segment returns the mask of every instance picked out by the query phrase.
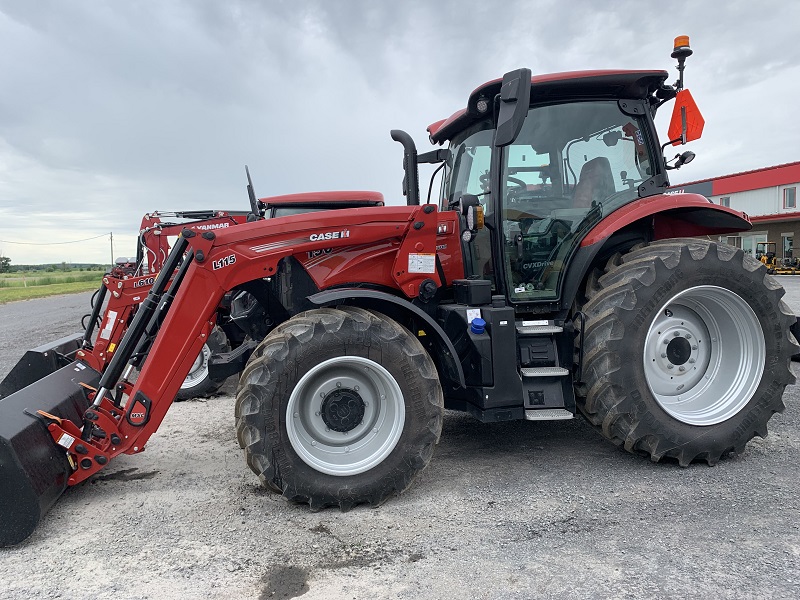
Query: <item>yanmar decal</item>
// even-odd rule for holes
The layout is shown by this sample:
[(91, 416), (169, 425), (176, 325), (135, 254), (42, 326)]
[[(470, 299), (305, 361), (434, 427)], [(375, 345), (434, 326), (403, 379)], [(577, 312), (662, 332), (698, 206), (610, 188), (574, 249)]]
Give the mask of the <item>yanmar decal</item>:
[(190, 226), (191, 229), (200, 230), (204, 231), (207, 230), (226, 228), (230, 227), (230, 223), (226, 222), (221, 223), (216, 223), (210, 224), (196, 225)]

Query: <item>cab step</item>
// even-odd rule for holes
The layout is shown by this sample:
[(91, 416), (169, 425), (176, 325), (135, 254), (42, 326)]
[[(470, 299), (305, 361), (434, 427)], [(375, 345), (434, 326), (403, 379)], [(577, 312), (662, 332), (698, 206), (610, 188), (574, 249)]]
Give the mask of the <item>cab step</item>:
[(572, 419), (574, 415), (568, 410), (556, 408), (552, 408), (548, 409), (541, 409), (525, 410), (525, 419), (528, 420), (540, 421), (549, 420), (567, 420)]
[(541, 324), (543, 325), (517, 325), (516, 330), (519, 335), (549, 335), (563, 332), (563, 328), (561, 326), (549, 324), (547, 325)]
[(521, 372), (524, 377), (536, 378), (537, 377), (559, 377), (569, 375), (570, 371), (562, 367), (548, 366), (550, 367), (529, 367), (521, 368)]

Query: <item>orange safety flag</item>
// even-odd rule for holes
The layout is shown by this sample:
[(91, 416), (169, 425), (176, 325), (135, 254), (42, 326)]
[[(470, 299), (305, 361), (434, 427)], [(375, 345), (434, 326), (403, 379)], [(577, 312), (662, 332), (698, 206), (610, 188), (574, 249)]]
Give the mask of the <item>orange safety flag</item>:
[[(676, 146), (682, 143), (687, 143), (701, 137), (705, 121), (688, 89), (684, 89), (677, 93), (676, 99), (668, 132), (669, 139), (674, 140), (671, 145)], [(686, 135), (685, 140), (681, 140), (684, 120), (686, 124)]]

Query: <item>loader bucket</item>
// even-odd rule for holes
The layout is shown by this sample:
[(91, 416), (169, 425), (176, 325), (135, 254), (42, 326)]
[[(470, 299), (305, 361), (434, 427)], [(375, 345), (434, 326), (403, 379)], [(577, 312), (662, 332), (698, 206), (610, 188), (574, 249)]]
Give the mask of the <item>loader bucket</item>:
[(70, 363), (73, 359), (76, 351), (80, 348), (83, 334), (76, 333), (27, 351), (20, 360), (0, 383), (0, 400), (52, 373)]
[(36, 411), (40, 410), (71, 421), (80, 427), (83, 421), (83, 414), (90, 404), (80, 383), (96, 387), (100, 374), (80, 361), (76, 361), (42, 378), (30, 385), (0, 400), (0, 548), (21, 542), (31, 534), (42, 517), (67, 487), (67, 481), (72, 471), (65, 450), (55, 443), (43, 418), (38, 417)]

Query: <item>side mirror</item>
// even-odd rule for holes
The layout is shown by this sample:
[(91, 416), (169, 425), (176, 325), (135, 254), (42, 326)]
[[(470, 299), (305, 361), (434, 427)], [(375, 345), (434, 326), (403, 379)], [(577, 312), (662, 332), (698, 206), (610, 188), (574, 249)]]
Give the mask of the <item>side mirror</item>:
[(688, 150), (680, 154), (676, 155), (674, 165), (667, 165), (666, 169), (678, 169), (682, 166), (691, 162), (696, 156), (694, 152)]
[(522, 127), (530, 105), (531, 73), (530, 69), (524, 68), (504, 74), (500, 96), (500, 106), (494, 142), (495, 147), (502, 147), (511, 144), (517, 137)]

